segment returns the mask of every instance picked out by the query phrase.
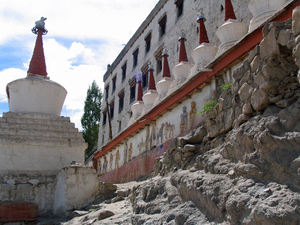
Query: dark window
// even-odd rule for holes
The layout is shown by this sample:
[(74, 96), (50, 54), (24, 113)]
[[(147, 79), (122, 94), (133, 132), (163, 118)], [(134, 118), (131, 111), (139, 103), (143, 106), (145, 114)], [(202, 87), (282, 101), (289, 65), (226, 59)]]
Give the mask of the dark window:
[(110, 107), (110, 115), (111, 121), (114, 117), (114, 102), (115, 101), (111, 102)]
[(156, 52), (154, 54), (156, 61), (156, 74), (159, 74), (162, 70), (162, 58), (163, 46), (160, 46)]
[(112, 95), (115, 91), (116, 87), (116, 80), (117, 76), (115, 76), (112, 80)]
[(133, 56), (133, 67), (134, 69), (137, 65), (138, 61), (138, 57), (139, 49), (138, 48), (134, 51)]
[(183, 0), (179, 0), (175, 1), (177, 12), (177, 18), (178, 18), (182, 15), (183, 11)]
[(107, 115), (107, 109), (103, 111), (103, 125), (107, 124), (106, 123)]
[(142, 76), (142, 88), (145, 89), (148, 85), (148, 63), (147, 63), (141, 68)]
[(158, 60), (157, 58), (156, 64), (157, 62), (156, 68), (157, 74), (161, 72), (162, 70), (162, 60), (160, 57)]
[(109, 99), (108, 98), (109, 92), (109, 85), (107, 85), (105, 89), (106, 97), (105, 95), (105, 100)]
[(161, 19), (160, 19), (158, 23), (159, 23), (159, 37), (161, 37), (165, 34), (166, 30), (166, 23), (167, 17), (166, 15)]
[(134, 76), (129, 82), (130, 88), (130, 104), (135, 101), (136, 85), (136, 81)]
[(119, 122), (119, 131), (121, 131), (121, 124), (122, 124), (120, 120)]
[(127, 63), (125, 63), (122, 67), (122, 82), (125, 80), (126, 76)]
[(150, 49), (151, 45), (151, 32), (150, 35), (149, 33), (145, 39), (145, 53), (148, 53)]
[(124, 91), (122, 91), (118, 94), (119, 98), (119, 114), (124, 108)]

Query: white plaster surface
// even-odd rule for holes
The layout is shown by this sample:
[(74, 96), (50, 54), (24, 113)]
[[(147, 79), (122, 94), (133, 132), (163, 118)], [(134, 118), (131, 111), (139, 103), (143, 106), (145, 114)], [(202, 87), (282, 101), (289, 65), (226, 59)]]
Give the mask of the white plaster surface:
[(253, 16), (253, 17), (250, 22), (249, 28), (249, 32), (253, 31), (256, 28), (264, 22), (278, 11), (278, 10), (282, 8), (287, 1), (288, 0), (250, 0), (248, 7)]
[(192, 51), (191, 55), (193, 58), (195, 62), (195, 64), (199, 69), (201, 68), (205, 68), (208, 63), (214, 59), (216, 54), (218, 50), (218, 48), (211, 44), (207, 43), (203, 43), (197, 47)]
[(217, 29), (216, 34), (220, 40), (221, 42), (217, 55), (218, 56), (220, 55), (231, 47), (240, 39), (245, 35), (247, 34), (248, 28), (247, 24), (244, 23), (237, 20), (231, 19), (229, 19)]
[(61, 116), (60, 115), (67, 92), (64, 87), (63, 87), (57, 83), (41, 77), (33, 76), (22, 79), (19, 79), (11, 82), (7, 85), (9, 92), (9, 111), (17, 113), (40, 113), (57, 116)]
[(172, 72), (176, 81), (184, 81), (188, 76), (190, 71), (193, 66), (191, 63), (187, 62), (183, 62), (185, 61), (181, 62), (175, 66), (172, 70)]
[(164, 97), (167, 93), (169, 89), (172, 82), (172, 78), (170, 77), (165, 77), (161, 79), (156, 85), (157, 90), (159, 95), (159, 97)]
[(40, 171), (56, 173), (62, 168), (74, 161), (79, 163), (83, 163), (84, 157), (84, 149), (86, 148), (86, 144), (82, 138), (82, 134), (78, 132), (73, 123), (70, 123), (70, 119), (65, 117), (59, 117), (42, 114), (19, 114), (10, 112), (8, 113), (4, 113), (0, 120), (0, 172), (2, 173), (6, 171)]
[(73, 165), (65, 167), (58, 173), (56, 185), (53, 202), (53, 211), (55, 215), (68, 216), (72, 213), (73, 209), (79, 209), (91, 203), (97, 195), (99, 191), (99, 184), (98, 177), (94, 168), (88, 167)]

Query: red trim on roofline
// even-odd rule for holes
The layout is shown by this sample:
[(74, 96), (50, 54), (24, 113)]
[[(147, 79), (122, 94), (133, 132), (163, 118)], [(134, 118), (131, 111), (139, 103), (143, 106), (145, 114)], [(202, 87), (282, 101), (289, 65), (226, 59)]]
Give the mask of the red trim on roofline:
[[(134, 124), (126, 130), (125, 130), (114, 139), (106, 145), (102, 147), (101, 151), (95, 153), (94, 158), (96, 159), (106, 154), (110, 150), (116, 146), (128, 137), (137, 132), (148, 124), (154, 119), (176, 103), (182, 100), (189, 94), (195, 90), (198, 87), (208, 81), (213, 77), (219, 74), (224, 69), (232, 64), (237, 60), (245, 55), (252, 49), (261, 42), (263, 38), (262, 31), (262, 26), (244, 37), (238, 44), (230, 49), (228, 54), (224, 56), (212, 66), (209, 65), (208, 67), (214, 69), (210, 72), (204, 72), (198, 75), (195, 75), (195, 78), (189, 80), (187, 84), (175, 93), (174, 93), (168, 98), (163, 101), (151, 111), (146, 115), (142, 117)], [(293, 9), (300, 5), (300, 0), (291, 3), (284, 9), (281, 10), (278, 16), (271, 21), (285, 21), (290, 18), (292, 18), (292, 13)]]

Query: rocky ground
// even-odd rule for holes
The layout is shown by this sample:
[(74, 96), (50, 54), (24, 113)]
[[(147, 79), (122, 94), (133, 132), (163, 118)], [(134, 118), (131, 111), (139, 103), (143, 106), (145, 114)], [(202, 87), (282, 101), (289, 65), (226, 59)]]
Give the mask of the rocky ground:
[[(207, 119), (186, 136), (173, 139), (167, 152), (160, 157), (156, 159), (154, 171), (150, 178), (145, 181), (114, 185), (110, 184), (102, 184), (107, 192), (102, 194), (97, 201), (87, 209), (82, 211), (73, 211), (74, 219), (61, 224), (218, 224), (300, 224), (300, 86), (297, 77), (299, 73), (300, 59), (300, 29), (296, 32), (291, 20), (284, 22), (276, 22), (266, 25), (263, 30), (264, 39), (249, 55), (249, 59), (233, 72), (234, 82), (232, 87), (225, 90), (219, 88), (216, 93), (218, 103), (214, 108), (206, 112)], [(226, 82), (220, 76), (217, 80), (218, 87)]]

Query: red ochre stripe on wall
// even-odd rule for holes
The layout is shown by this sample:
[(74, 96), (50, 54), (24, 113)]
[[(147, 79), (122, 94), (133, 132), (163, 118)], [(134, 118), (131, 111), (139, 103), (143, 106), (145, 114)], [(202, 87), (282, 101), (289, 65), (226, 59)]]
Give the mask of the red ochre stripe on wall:
[[(235, 48), (230, 51), (227, 55), (222, 57), (213, 67), (212, 72), (205, 72), (197, 76), (192, 80), (191, 80), (182, 88), (177, 92), (170, 97), (166, 99), (162, 102), (150, 112), (144, 116), (138, 121), (106, 145), (102, 147), (102, 150), (94, 154), (94, 160), (104, 155), (113, 148), (125, 139), (147, 125), (152, 120), (156, 117), (161, 114), (173, 105), (185, 98), (189, 94), (194, 91), (197, 87), (209, 80), (214, 76), (218, 75), (224, 69), (232, 64), (237, 60), (248, 53), (252, 49), (262, 41), (263, 37), (261, 27), (250, 34), (244, 37), (237, 46), (232, 47)], [(281, 10), (278, 16), (271, 21), (285, 21), (290, 18), (292, 18), (292, 13), (293, 9), (300, 5), (300, 1), (294, 1), (288, 5), (285, 9)]]

